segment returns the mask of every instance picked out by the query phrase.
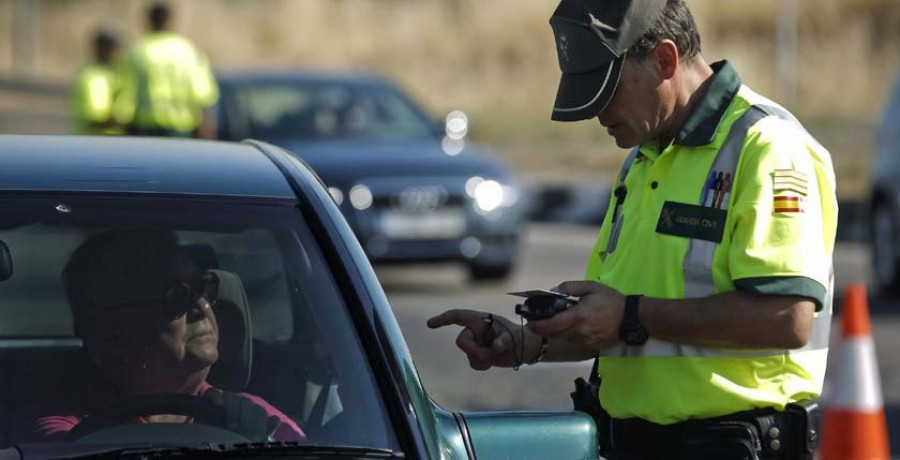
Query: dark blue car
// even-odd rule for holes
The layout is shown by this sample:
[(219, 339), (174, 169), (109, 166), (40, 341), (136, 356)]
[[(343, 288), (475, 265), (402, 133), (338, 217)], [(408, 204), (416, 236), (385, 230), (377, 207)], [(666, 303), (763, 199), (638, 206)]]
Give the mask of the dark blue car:
[(251, 73), (220, 76), (221, 96), (219, 115), (220, 138), (226, 140), (259, 139), (285, 147), (308, 163), (324, 182), (358, 237), (369, 259), (376, 263), (406, 263), (460, 261), (465, 263), (474, 279), (497, 279), (506, 277), (515, 266), (524, 207), (521, 188), (507, 167), (487, 152), (466, 142), (467, 121), (461, 113), (450, 114), (445, 122), (435, 123), (409, 98), (385, 80), (374, 76), (291, 73)]
[(275, 458), (589, 459), (597, 456), (595, 423), (583, 413), (447, 413), (426, 394), (384, 293), (361, 246), (324, 186), (307, 166), (282, 148), (254, 141), (235, 143), (156, 139), (0, 135), (0, 459), (43, 458)]

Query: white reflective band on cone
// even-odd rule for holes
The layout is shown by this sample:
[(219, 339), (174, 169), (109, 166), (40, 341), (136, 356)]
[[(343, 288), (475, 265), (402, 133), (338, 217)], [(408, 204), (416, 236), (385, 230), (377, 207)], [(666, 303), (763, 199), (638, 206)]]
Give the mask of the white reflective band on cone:
[(883, 404), (879, 373), (876, 360), (874, 345), (871, 337), (851, 337), (843, 339), (839, 350), (838, 363), (833, 367), (841, 372), (829, 387), (828, 408), (861, 412), (881, 412)]

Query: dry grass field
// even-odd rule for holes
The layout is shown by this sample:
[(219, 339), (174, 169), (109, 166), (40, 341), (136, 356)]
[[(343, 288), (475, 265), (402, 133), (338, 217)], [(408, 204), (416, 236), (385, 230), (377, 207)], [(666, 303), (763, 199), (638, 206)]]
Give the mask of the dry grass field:
[[(475, 137), (496, 147), (522, 173), (558, 179), (575, 175), (613, 172), (621, 156), (594, 123), (554, 124), (548, 120), (559, 74), (548, 19), (558, 0), (172, 0), (176, 13), (175, 28), (196, 41), (218, 69), (281, 68), (372, 71), (384, 74), (410, 91), (436, 115), (458, 108), (471, 114)], [(862, 190), (867, 158), (886, 91), (900, 66), (900, 3), (896, 0), (799, 0), (799, 36), (796, 62), (797, 89), (794, 97), (778, 94), (776, 59), (777, 18), (785, 2), (779, 0), (688, 0), (704, 36), (704, 53), (709, 60), (730, 59), (748, 84), (764, 95), (780, 96), (834, 152), (842, 180), (841, 193), (856, 194)], [(36, 7), (34, 79), (68, 81), (87, 57), (90, 32), (103, 23), (118, 26), (128, 42), (142, 31), (145, 0), (33, 0)], [(14, 0), (0, 0), (0, 75), (15, 72), (14, 43), (17, 20)]]

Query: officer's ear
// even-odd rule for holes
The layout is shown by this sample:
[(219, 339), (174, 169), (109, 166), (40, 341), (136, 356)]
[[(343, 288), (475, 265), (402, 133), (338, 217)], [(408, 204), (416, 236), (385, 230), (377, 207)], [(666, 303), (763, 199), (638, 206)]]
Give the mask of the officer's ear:
[(656, 59), (657, 69), (661, 80), (668, 80), (673, 78), (680, 64), (678, 48), (674, 41), (668, 39), (664, 39), (654, 47), (653, 53)]

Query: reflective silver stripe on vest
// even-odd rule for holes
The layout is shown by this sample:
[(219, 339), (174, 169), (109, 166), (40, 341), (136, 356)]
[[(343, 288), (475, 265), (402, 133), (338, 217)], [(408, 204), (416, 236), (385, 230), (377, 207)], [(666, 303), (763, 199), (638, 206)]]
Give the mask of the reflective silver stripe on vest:
[[(809, 342), (802, 348), (793, 350), (779, 349), (730, 349), (684, 345), (676, 344), (651, 338), (644, 346), (628, 346), (621, 344), (606, 349), (600, 352), (600, 356), (616, 357), (647, 356), (671, 356), (729, 358), (747, 358), (793, 354), (817, 350), (827, 350), (832, 312), (833, 272), (832, 266), (823, 309), (817, 313), (813, 323), (813, 330)], [(710, 170), (733, 176), (734, 178), (747, 133), (751, 127), (764, 118), (774, 116), (793, 123), (802, 131), (807, 133), (800, 123), (788, 112), (781, 108), (772, 106), (753, 105), (733, 125)], [(716, 294), (711, 268), (717, 244), (713, 242), (691, 238), (683, 263), (684, 285), (684, 298), (706, 297)], [(703, 186), (697, 204), (703, 203)], [(622, 170), (627, 175), (630, 162)], [(721, 209), (727, 209), (728, 203), (723, 201)], [(808, 133), (812, 142), (816, 142)]]
[(620, 172), (619, 179), (619, 185), (625, 184), (625, 180), (630, 170), (630, 169), (638, 155), (640, 154), (639, 147), (634, 147), (630, 152), (623, 165)]
[[(716, 293), (711, 269), (717, 243), (698, 239), (690, 239), (687, 252), (683, 260), (684, 288), (684, 298), (697, 298), (709, 296)], [(762, 106), (752, 106), (737, 120), (732, 125), (730, 131), (713, 164), (711, 170), (724, 175), (729, 174), (734, 178), (746, 136), (750, 128), (762, 119), (770, 115)], [(702, 204), (705, 187), (701, 187), (701, 194), (698, 199), (698, 204)], [(728, 202), (722, 202), (722, 209), (728, 209)]]
[[(607, 243), (605, 251), (602, 257), (606, 257), (607, 256), (615, 251), (620, 233), (625, 221), (625, 216), (620, 214), (617, 218), (615, 222), (611, 222), (613, 226), (607, 239)], [(629, 155), (624, 162), (619, 175), (619, 181), (615, 188), (617, 188), (625, 184), (625, 180), (629, 172), (632, 165), (639, 154), (639, 147), (635, 147), (631, 151)], [(612, 208), (615, 209), (615, 203)], [(619, 202), (617, 198), (615, 202)]]

